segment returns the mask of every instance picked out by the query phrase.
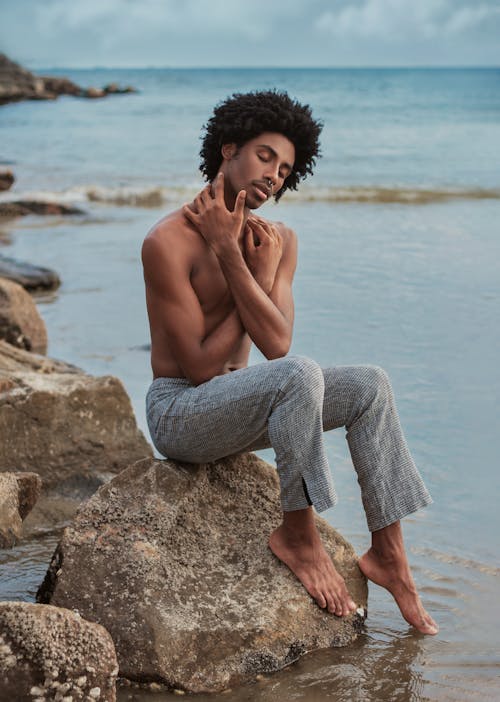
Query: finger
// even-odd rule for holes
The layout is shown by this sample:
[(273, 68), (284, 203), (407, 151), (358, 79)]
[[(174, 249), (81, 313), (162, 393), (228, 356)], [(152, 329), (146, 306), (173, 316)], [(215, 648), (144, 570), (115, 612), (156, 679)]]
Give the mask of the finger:
[(253, 252), (255, 248), (254, 234), (252, 229), (250, 226), (246, 226), (244, 235), (245, 237), (245, 248), (247, 252)]
[(233, 212), (239, 217), (243, 217), (246, 198), (246, 190), (241, 190), (238, 194), (236, 199), (235, 206)]
[(197, 225), (199, 217), (198, 216), (188, 205), (184, 205), (182, 209), (182, 211), (184, 215), (192, 224)]
[(270, 236), (264, 227), (258, 222), (251, 222), (251, 226), (256, 235), (259, 240), (259, 243), (263, 243), (265, 241), (270, 241)]
[(210, 191), (209, 186), (208, 187), (202, 190), (199, 194), (200, 201), (202, 202), (204, 207), (206, 208), (212, 199)]
[(224, 202), (224, 174), (221, 172), (219, 172), (216, 178), (214, 192), (215, 190), (215, 199), (220, 202)]

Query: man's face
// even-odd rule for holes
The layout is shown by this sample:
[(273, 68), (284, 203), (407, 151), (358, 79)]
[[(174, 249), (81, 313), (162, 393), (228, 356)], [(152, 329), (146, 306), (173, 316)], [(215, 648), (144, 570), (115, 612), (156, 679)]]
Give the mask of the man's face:
[(246, 192), (246, 206), (252, 209), (258, 208), (280, 190), (287, 176), (291, 173), (295, 158), (295, 148), (292, 142), (281, 134), (272, 132), (265, 132), (246, 143), (238, 149), (235, 144), (228, 144), (223, 146), (223, 165), (226, 187), (232, 191), (226, 195), (235, 196), (243, 188)]

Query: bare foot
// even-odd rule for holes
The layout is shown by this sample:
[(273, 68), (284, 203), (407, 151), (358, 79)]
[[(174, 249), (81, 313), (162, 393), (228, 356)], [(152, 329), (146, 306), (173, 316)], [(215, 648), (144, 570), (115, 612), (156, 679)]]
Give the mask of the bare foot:
[(422, 633), (434, 635), (438, 633), (438, 627), (432, 618), (423, 607), (414, 582), (406, 556), (385, 558), (372, 547), (359, 559), (359, 566), (361, 570), (368, 579), (385, 588), (393, 595), (405, 620)]
[(349, 594), (343, 579), (336, 570), (322, 543), (318, 532), (302, 535), (295, 534), (281, 524), (269, 537), (269, 547), (276, 556), (289, 567), (321, 608), (327, 607), (329, 612), (338, 616), (347, 615), (357, 607)]

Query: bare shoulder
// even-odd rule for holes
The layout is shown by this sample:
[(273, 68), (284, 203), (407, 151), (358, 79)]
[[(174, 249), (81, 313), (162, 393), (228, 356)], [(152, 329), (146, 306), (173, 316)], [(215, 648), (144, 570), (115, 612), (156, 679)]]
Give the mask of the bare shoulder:
[(182, 209), (178, 209), (167, 215), (154, 225), (145, 237), (142, 247), (142, 259), (146, 272), (150, 267), (155, 268), (168, 262), (184, 263), (188, 264), (194, 260), (203, 246), (203, 240), (182, 213)]
[(283, 242), (283, 257), (288, 258), (296, 259), (297, 255), (297, 235), (293, 229), (282, 222), (278, 221), (268, 221), (277, 228)]

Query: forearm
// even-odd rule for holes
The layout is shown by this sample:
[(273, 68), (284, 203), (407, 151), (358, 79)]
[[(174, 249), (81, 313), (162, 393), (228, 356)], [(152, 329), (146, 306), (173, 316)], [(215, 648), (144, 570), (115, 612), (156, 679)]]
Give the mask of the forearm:
[(236, 307), (233, 307), (218, 325), (201, 341), (199, 351), (199, 362), (196, 363), (197, 371), (191, 374), (191, 379), (197, 384), (204, 382), (221, 373), (227, 361), (240, 345), (245, 334), (245, 330)]
[(262, 289), (252, 275), (246, 264), (239, 248), (235, 246), (216, 252), (218, 257), (221, 268), (229, 286), (243, 326), (259, 350), (269, 359), (282, 357), (287, 353), (291, 342), (292, 326), (266, 293)]

